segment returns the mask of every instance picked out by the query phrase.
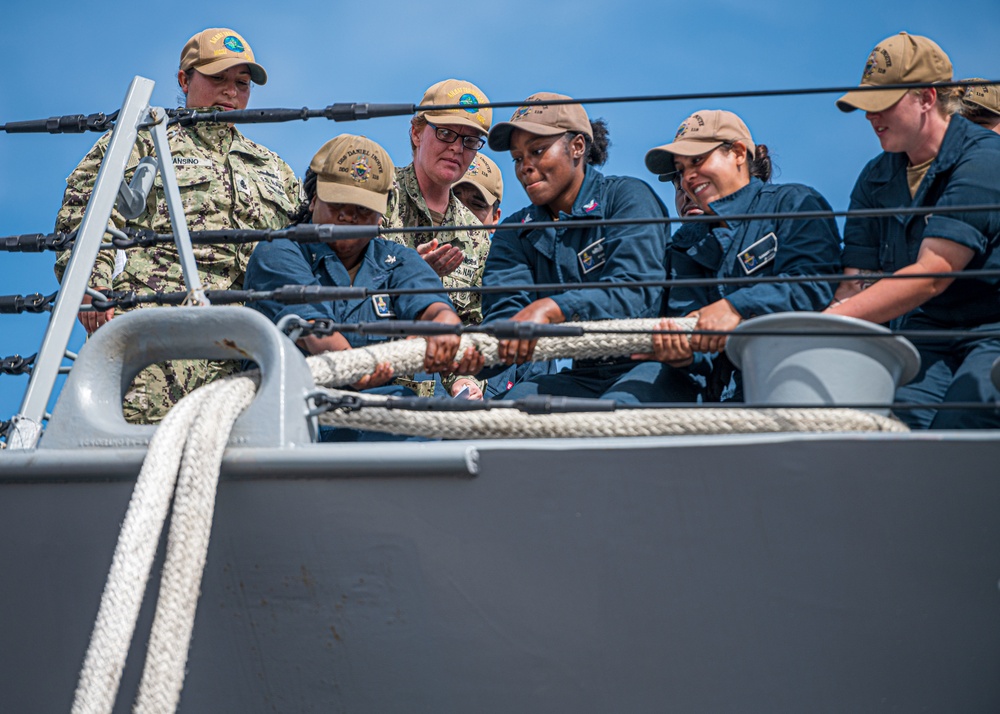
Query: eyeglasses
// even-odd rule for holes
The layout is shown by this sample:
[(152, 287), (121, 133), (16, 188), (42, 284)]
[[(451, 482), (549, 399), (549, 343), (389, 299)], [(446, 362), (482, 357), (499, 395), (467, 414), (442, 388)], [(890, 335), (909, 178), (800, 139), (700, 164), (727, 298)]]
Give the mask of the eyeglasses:
[(428, 122), (428, 126), (434, 129), (436, 138), (444, 143), (452, 144), (461, 139), (463, 147), (467, 149), (477, 151), (483, 148), (487, 141), (481, 136), (460, 134), (448, 128), (436, 126)]

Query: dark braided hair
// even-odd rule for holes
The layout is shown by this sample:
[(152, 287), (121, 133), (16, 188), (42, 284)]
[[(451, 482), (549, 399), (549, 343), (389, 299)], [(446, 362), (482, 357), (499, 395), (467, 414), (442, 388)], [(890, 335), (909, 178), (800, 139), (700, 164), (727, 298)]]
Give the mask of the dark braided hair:
[[(755, 177), (766, 183), (769, 181), (772, 175), (772, 164), (767, 146), (763, 144), (757, 144), (752, 156), (747, 146), (747, 166), (751, 177)], [(727, 152), (731, 150), (735, 142), (727, 141), (722, 144), (721, 148)]]
[(750, 175), (759, 178), (762, 182), (766, 182), (770, 181), (772, 174), (772, 163), (767, 146), (762, 144), (757, 145), (752, 158), (748, 164)]

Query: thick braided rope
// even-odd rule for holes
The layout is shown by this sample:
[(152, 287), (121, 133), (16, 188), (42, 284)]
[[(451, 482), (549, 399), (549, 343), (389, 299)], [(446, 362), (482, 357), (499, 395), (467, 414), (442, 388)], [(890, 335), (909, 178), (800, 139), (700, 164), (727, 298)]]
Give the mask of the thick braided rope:
[(138, 714), (175, 711), (180, 697), (212, 524), (216, 493), (223, 454), (236, 419), (251, 402), (256, 392), (257, 380), (247, 377), (236, 377), (226, 381), (194, 420), (185, 447), (173, 505), (166, 557), (146, 661), (134, 710)]
[[(426, 342), (423, 337), (389, 342), (338, 352), (330, 352), (307, 358), (316, 385), (334, 387), (350, 385), (371, 372), (382, 362), (391, 362), (396, 376), (409, 375), (422, 370)], [(573, 357), (582, 359), (619, 356), (652, 352), (652, 336), (650, 332), (661, 321), (656, 319), (614, 320), (564, 324), (577, 325), (591, 330), (610, 329), (646, 331), (638, 334), (589, 334), (571, 337), (543, 337), (538, 339), (534, 357), (536, 361)], [(473, 345), (483, 354), (486, 367), (500, 364), (497, 348), (498, 340), (491, 336), (480, 334), (467, 334), (462, 337), (460, 352)], [(680, 329), (692, 330), (696, 321), (694, 318), (679, 318)]]
[[(450, 439), (605, 437), (783, 432), (908, 431), (907, 427), (895, 419), (857, 410), (832, 408), (816, 409), (715, 409), (708, 407), (697, 409), (635, 409), (609, 412), (532, 415), (513, 409), (496, 409), (484, 411), (438, 412), (429, 411), (415, 412), (367, 407), (356, 411), (335, 410), (320, 415), (319, 420), (323, 425)], [(361, 394), (361, 398), (374, 404), (384, 403), (386, 398)]]
[(190, 424), (197, 414), (221, 387), (221, 382), (205, 387), (183, 399), (168, 413), (151, 440), (124, 519), (76, 692), (72, 709), (73, 714), (101, 714), (112, 711), (157, 546), (172, 496)]
[[(320, 416), (320, 424), (422, 436), (453, 439), (474, 438), (523, 438), (784, 432), (791, 431), (907, 431), (897, 420), (854, 410), (836, 409), (767, 410), (753, 409), (731, 409), (623, 410), (615, 413), (530, 415), (513, 410), (446, 412), (412, 412), (367, 408), (354, 412), (334, 411)], [(334, 387), (349, 385), (373, 371), (379, 363), (390, 362), (397, 374), (411, 374), (422, 369), (426, 341), (421, 337), (339, 352), (330, 352), (307, 358), (316, 385)], [(534, 356), (536, 360), (622, 356), (652, 351), (652, 331), (661, 320), (657, 319), (614, 320), (566, 324), (583, 326), (587, 330), (613, 329), (637, 333), (619, 334), (588, 333), (578, 337), (543, 337), (538, 340)], [(499, 364), (496, 338), (480, 334), (463, 335), (460, 350), (473, 345), (483, 354), (487, 367)], [(693, 330), (695, 318), (678, 318), (679, 329)], [(379, 398), (361, 395), (376, 404)]]

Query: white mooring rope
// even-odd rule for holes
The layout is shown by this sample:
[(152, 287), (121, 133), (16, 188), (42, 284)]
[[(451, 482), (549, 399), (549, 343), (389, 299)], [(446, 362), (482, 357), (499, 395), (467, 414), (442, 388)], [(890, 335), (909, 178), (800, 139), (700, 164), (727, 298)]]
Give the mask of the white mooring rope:
[[(255, 373), (247, 373), (209, 384), (186, 396), (171, 410), (154, 434), (135, 486), (121, 530), (73, 703), (73, 714), (106, 714), (112, 711), (160, 535), (173, 497), (173, 510), (159, 597), (145, 665), (135, 706), (135, 712), (173, 712), (179, 702), (213, 516), (216, 489), (224, 451), (236, 419), (253, 399), (258, 383)], [(894, 419), (848, 409), (665, 409), (573, 414), (530, 415), (511, 409), (470, 412), (409, 412), (368, 407), (359, 411), (336, 410), (320, 416), (322, 424), (446, 438), (508, 438), (586, 436), (640, 436), (709, 433), (811, 431), (907, 431), (906, 427)], [(311, 357), (307, 361), (316, 385), (330, 387), (350, 385), (387, 360), (398, 376), (422, 370), (426, 340), (415, 338)], [(534, 359), (614, 357), (651, 351), (656, 319), (579, 323), (587, 328), (645, 331), (632, 334), (588, 334), (578, 337), (545, 337), (538, 340)], [(484, 334), (463, 335), (461, 350), (472, 344), (483, 353), (487, 365), (498, 364), (497, 339)], [(370, 403), (384, 403), (385, 397), (350, 393)], [(681, 329), (693, 329), (694, 319), (680, 319)]]
[(173, 496), (174, 506), (167, 553), (148, 655), (135, 711), (175, 712), (181, 689), (211, 524), (215, 492), (223, 451), (235, 420), (256, 393), (256, 379), (242, 376), (212, 383), (189, 394), (172, 409), (153, 435), (125, 516), (72, 706), (73, 714), (106, 714), (112, 711), (163, 525)]
[[(352, 384), (373, 371), (378, 364), (387, 361), (393, 365), (396, 375), (411, 374), (422, 370), (426, 342), (422, 337), (407, 340), (393, 341), (340, 352), (331, 352), (307, 358), (315, 383), (320, 386), (337, 387)], [(652, 332), (660, 319), (635, 319), (631, 320), (612, 320), (563, 324), (570, 326), (579, 326), (589, 330), (610, 330), (637, 331), (636, 334), (588, 334), (570, 337), (543, 337), (538, 339), (534, 355), (535, 361), (565, 358), (587, 359), (605, 357), (613, 357), (652, 352)], [(483, 354), (486, 366), (499, 365), (497, 337), (474, 333), (462, 336), (460, 352), (473, 345)], [(696, 322), (695, 318), (676, 318), (681, 330), (692, 330)]]
[[(572, 437), (620, 437), (744, 433), (869, 431), (905, 432), (910, 430), (896, 419), (858, 410), (829, 408), (824, 409), (764, 408), (755, 409), (701, 408), (628, 409), (616, 412), (529, 414), (513, 409), (438, 412), (372, 408), (367, 406), (359, 410), (335, 409), (320, 415), (319, 420), (323, 425), (446, 439), (563, 438)], [(377, 406), (388, 401), (388, 397), (331, 390)]]

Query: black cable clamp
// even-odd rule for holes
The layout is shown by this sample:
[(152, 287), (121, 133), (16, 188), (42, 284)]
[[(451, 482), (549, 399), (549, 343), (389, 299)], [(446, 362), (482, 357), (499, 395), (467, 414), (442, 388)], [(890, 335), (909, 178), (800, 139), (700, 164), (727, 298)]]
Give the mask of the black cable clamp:
[(151, 247), (163, 242), (162, 238), (152, 230), (148, 229), (138, 229), (130, 227), (126, 227), (122, 232), (125, 237), (113, 235), (111, 239), (111, 244), (120, 249), (139, 247)]
[(76, 236), (76, 231), (64, 233), (43, 234), (39, 233), (0, 237), (0, 251), (7, 252), (17, 252), (36, 253), (48, 251), (62, 251), (70, 247)]
[[(0, 362), (0, 374), (18, 375), (31, 373), (31, 368), (38, 354), (35, 354), (23, 359), (20, 355), (15, 355), (3, 358)], [(0, 432), (4, 431), (0, 428)]]
[(313, 402), (314, 408), (307, 413), (310, 418), (334, 410), (355, 411), (367, 405), (358, 394), (336, 394), (323, 390), (317, 390), (306, 395), (306, 399)]
[(112, 309), (134, 307), (138, 302), (138, 297), (134, 291), (108, 291), (100, 293), (106, 296), (104, 299), (93, 297), (90, 303), (94, 310), (99, 311), (104, 311)]
[(27, 295), (18, 295), (0, 296), (0, 314), (20, 314), (26, 312), (35, 313), (47, 312), (59, 293), (56, 292), (49, 295), (43, 295), (39, 293), (35, 293)]
[(501, 339), (531, 340), (541, 337), (554, 337), (581, 336), (585, 334), (584, 328), (580, 326), (513, 321), (509, 320), (501, 320), (466, 330), (468, 332), (480, 332)]
[(113, 127), (114, 123), (118, 116), (120, 110), (116, 110), (108, 115), (100, 112), (87, 115), (80, 114), (51, 117), (47, 119), (8, 122), (0, 127), (4, 131), (8, 133), (45, 133), (56, 134), (65, 133), (104, 132)]

